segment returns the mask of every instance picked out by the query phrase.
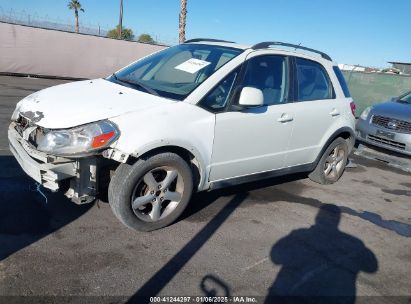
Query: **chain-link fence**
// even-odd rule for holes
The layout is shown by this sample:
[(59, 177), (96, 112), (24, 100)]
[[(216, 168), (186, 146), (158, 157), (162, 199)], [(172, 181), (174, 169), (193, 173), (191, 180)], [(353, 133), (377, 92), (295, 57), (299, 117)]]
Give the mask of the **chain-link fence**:
[(401, 94), (411, 90), (411, 76), (400, 75), (379, 73), (369, 73), (361, 72), (343, 71), (344, 75), (346, 79), (353, 98), (357, 105), (357, 116), (367, 107), (374, 104), (386, 101)]
[[(36, 13), (38, 12), (31, 12), (29, 13), (24, 10), (20, 11), (12, 9), (5, 9), (0, 5), (0, 22), (3, 22), (47, 29), (51, 29), (69, 32), (75, 32), (75, 18), (73, 13), (72, 18), (62, 19), (62, 18)], [(79, 19), (79, 33), (84, 34), (105, 37), (110, 29), (114, 28), (114, 26), (109, 26), (108, 24), (87, 22), (83, 14)], [(164, 45), (174, 45), (179, 43), (177, 37), (169, 37), (148, 31), (143, 34), (149, 34), (157, 44)], [(134, 32), (136, 38), (144, 32), (138, 33)]]
[[(58, 30), (70, 32), (75, 32), (75, 18), (65, 20), (61, 18), (47, 15), (41, 15), (37, 13), (29, 13), (25, 11), (19, 11), (11, 9), (9, 10), (4, 10), (0, 5), (0, 22), (4, 22), (35, 27)], [(106, 24), (95, 24), (87, 22), (82, 21), (80, 17), (79, 32), (83, 34), (93, 35), (100, 36), (106, 36), (109, 29), (109, 26)]]

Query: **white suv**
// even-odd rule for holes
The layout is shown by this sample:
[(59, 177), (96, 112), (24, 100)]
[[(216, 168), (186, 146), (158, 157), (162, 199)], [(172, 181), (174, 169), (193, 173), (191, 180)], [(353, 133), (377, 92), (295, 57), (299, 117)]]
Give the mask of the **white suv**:
[(104, 185), (109, 183), (108, 192), (109, 202), (115, 215), (126, 225), (137, 230), (149, 231), (168, 225), (177, 219), (189, 202), (193, 191), (201, 191), (296, 172), (308, 172), (312, 180), (324, 184), (336, 182), (343, 172), (354, 141), (355, 108), (341, 72), (328, 55), (312, 49), (280, 42), (263, 42), (250, 47), (224, 41), (207, 39), (194, 39), (151, 55), (135, 62), (107, 78), (76, 82), (52, 87), (30, 95), (17, 104), (8, 133), (11, 150), (26, 173), (45, 187), (55, 191), (59, 190), (78, 204), (93, 202)]

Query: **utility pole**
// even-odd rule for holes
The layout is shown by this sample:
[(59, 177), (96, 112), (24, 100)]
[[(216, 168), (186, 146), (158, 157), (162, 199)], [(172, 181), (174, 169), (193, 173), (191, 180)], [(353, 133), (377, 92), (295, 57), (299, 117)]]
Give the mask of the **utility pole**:
[(122, 27), (123, 11), (123, 0), (120, 0), (120, 10), (119, 23), (118, 34), (118, 38), (121, 39), (122, 35)]

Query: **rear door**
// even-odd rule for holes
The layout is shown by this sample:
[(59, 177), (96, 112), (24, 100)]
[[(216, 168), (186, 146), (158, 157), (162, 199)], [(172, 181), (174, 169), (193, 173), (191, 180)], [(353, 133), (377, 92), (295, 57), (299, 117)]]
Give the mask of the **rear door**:
[(325, 134), (342, 116), (341, 104), (337, 99), (330, 78), (326, 69), (318, 62), (303, 58), (296, 57), (294, 60), (294, 67), (295, 79), (294, 84), (295, 90), (295, 101), (293, 104), (293, 113), (294, 121), (293, 132), (289, 148), (289, 152), (286, 158), (286, 166), (295, 166), (314, 162), (322, 148), (322, 141)]

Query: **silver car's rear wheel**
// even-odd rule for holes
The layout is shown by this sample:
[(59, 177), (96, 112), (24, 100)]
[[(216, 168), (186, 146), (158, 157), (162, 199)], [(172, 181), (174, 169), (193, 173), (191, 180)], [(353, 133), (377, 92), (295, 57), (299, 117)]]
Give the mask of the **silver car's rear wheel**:
[(176, 168), (170, 167), (158, 167), (146, 173), (134, 188), (131, 200), (131, 206), (136, 216), (142, 220), (148, 222), (155, 222), (163, 219), (173, 212), (176, 209), (182, 198), (184, 190), (184, 180)]

